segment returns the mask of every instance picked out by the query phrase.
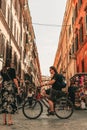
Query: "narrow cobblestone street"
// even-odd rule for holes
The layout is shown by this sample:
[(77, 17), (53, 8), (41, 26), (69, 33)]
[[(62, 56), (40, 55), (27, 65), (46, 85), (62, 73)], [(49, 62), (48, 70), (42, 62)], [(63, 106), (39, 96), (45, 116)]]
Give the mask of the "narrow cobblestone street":
[(34, 120), (30, 120), (25, 118), (20, 109), (19, 113), (14, 115), (14, 125), (10, 126), (5, 125), (7, 126), (2, 125), (2, 117), (0, 114), (0, 130), (38, 130), (38, 129), (42, 130), (46, 129), (44, 130), (78, 130), (76, 129), (81, 130), (87, 130), (87, 111), (85, 110), (76, 110), (72, 116), (73, 117), (71, 117), (68, 119), (64, 120), (60, 119), (55, 116), (46, 116), (46, 114), (44, 111), (43, 113), (38, 119)]

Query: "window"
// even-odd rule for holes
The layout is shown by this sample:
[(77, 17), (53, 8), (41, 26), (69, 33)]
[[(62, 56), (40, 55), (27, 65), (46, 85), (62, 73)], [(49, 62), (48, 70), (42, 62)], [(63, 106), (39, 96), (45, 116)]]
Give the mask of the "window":
[(14, 22), (14, 36), (16, 39), (16, 22)]
[(19, 37), (19, 33), (17, 28), (17, 43), (19, 46), (19, 39), (18, 41)]
[(26, 43), (28, 43), (28, 34), (26, 34)]
[(72, 55), (74, 52), (74, 42), (72, 45)]
[(82, 0), (78, 0), (78, 10), (80, 8), (82, 4)]
[(4, 0), (0, 0), (0, 8), (1, 8), (4, 15), (6, 18), (6, 1)]
[(75, 40), (75, 51), (79, 50), (78, 49), (78, 35), (77, 33)]
[(85, 31), (87, 35), (87, 15), (86, 13), (85, 20)]
[(69, 27), (69, 37), (71, 33), (71, 24)]
[(0, 56), (4, 57), (4, 53), (5, 45), (5, 40), (2, 34), (0, 36)]
[(15, 51), (14, 53), (14, 58), (15, 68), (17, 71), (17, 55)]
[(19, 60), (18, 65), (17, 72), (19, 75), (20, 77), (21, 75), (21, 62)]
[(69, 55), (69, 59), (71, 59), (72, 53), (70, 48)]
[(1, 7), (2, 0), (0, 0), (0, 9)]
[(11, 30), (13, 33), (13, 15), (11, 15)]
[(75, 20), (77, 18), (78, 14), (77, 8), (77, 4), (76, 3), (75, 10), (75, 16), (74, 14)]
[(14, 7), (17, 13), (17, 0), (15, 0), (14, 3)]
[[(6, 48), (6, 64), (10, 64), (11, 63), (12, 57), (12, 48), (7, 41)], [(10, 63), (9, 62), (10, 60)]]
[(79, 65), (77, 65), (77, 71), (79, 74)]
[(84, 58), (82, 61), (82, 72), (84, 72)]
[(79, 32), (79, 38), (81, 44), (83, 41), (83, 25), (81, 25)]
[(8, 9), (8, 17), (7, 21), (9, 26), (10, 26), (10, 15), (9, 6)]

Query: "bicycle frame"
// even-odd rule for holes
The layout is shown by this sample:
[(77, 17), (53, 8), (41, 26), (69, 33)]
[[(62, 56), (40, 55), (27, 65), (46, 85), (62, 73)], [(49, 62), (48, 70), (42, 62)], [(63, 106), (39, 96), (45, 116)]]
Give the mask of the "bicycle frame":
[(46, 98), (42, 98), (39, 100), (41, 103), (43, 105), (47, 108), (49, 109), (49, 106), (47, 98), (45, 97)]

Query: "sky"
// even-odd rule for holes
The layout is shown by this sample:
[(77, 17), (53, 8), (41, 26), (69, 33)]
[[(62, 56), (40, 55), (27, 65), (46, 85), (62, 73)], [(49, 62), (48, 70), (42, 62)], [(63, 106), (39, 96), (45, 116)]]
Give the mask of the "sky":
[(36, 44), (38, 52), (39, 59), (41, 71), (42, 75), (49, 76), (49, 67), (53, 65), (57, 49), (58, 45), (59, 35), (60, 35), (61, 27), (65, 10), (66, 2), (68, 0), (28, 0), (28, 1), (30, 12), (32, 19), (32, 23), (34, 30), (36, 40)]

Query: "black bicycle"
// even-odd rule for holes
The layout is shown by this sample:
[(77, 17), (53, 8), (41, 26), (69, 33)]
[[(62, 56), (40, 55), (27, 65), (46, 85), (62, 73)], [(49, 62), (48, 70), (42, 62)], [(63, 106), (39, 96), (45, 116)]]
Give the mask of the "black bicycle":
[[(22, 111), (25, 117), (29, 119), (37, 119), (42, 114), (43, 110), (43, 105), (47, 108), (47, 112), (49, 112), (49, 106), (47, 97), (41, 96), (40, 97), (40, 92), (39, 92), (36, 94), (35, 95), (31, 102), (33, 103), (30, 105), (29, 104), (29, 100), (27, 99), (24, 103), (22, 109)], [(65, 93), (61, 91), (59, 91), (57, 95), (55, 97), (54, 108), (54, 112), (57, 117), (61, 119), (66, 119), (70, 117), (71, 117), (71, 116), (73, 113), (73, 105), (71, 101), (70, 101)], [(38, 87), (37, 90), (38, 92)], [(40, 98), (37, 98), (38, 97)]]

